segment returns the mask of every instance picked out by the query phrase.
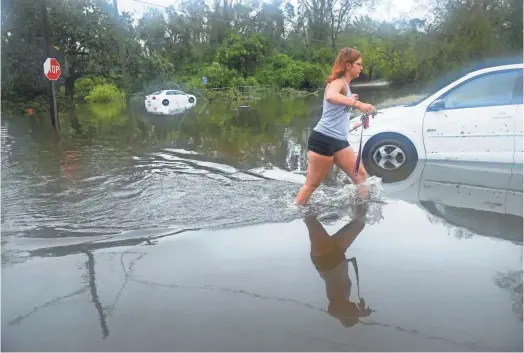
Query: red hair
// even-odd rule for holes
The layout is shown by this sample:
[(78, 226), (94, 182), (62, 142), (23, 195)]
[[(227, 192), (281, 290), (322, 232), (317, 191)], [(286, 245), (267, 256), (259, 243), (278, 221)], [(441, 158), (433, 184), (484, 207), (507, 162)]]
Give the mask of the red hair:
[(332, 67), (331, 72), (326, 82), (328, 84), (344, 75), (346, 71), (346, 67), (347, 63), (353, 63), (361, 57), (361, 53), (351, 47), (347, 47), (342, 49), (337, 56)]

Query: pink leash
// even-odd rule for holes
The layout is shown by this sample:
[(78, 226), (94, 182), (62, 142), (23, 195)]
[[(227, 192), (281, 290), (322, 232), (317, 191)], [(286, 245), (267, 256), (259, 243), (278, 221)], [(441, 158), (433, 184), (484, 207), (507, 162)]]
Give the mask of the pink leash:
[(363, 130), (368, 128), (369, 126), (369, 119), (370, 115), (363, 115), (361, 118), (361, 127), (362, 125), (360, 140), (359, 151), (357, 156), (357, 160), (355, 164), (353, 172), (355, 178), (358, 174), (358, 173), (361, 161), (362, 147), (363, 134)]

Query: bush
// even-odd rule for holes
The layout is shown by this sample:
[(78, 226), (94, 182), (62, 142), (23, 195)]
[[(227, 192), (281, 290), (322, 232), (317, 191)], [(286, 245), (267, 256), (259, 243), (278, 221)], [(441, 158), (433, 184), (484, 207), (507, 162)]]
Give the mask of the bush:
[(106, 84), (111, 82), (104, 77), (92, 76), (86, 76), (79, 79), (75, 81), (74, 96), (74, 100), (81, 100), (88, 96), (96, 85), (101, 85)]
[(257, 70), (257, 80), (264, 85), (276, 85), (280, 87), (287, 87), (299, 89), (308, 88), (315, 88), (322, 84), (323, 78), (323, 71), (320, 65), (295, 60), (284, 54), (276, 54), (270, 62)]
[(85, 97), (86, 102), (99, 103), (105, 103), (124, 98), (124, 94), (122, 90), (120, 90), (113, 84), (102, 84), (100, 85), (96, 85), (91, 91), (89, 95)]
[(250, 86), (258, 86), (259, 84), (255, 77), (251, 76), (245, 79), (245, 85)]
[(206, 67), (205, 67), (203, 71), (208, 80), (208, 87), (229, 87), (233, 84), (233, 80), (239, 75), (235, 70), (231, 70), (224, 66), (217, 63), (215, 63)]
[(237, 76), (233, 78), (232, 82), (232, 86), (235, 87), (240, 86), (244, 86), (247, 84), (242, 76)]

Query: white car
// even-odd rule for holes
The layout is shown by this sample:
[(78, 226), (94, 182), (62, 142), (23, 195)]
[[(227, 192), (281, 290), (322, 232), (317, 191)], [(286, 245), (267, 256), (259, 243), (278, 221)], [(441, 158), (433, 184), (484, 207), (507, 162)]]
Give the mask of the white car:
[[(400, 180), (408, 176), (416, 166), (417, 159), (488, 163), (489, 168), (506, 169), (509, 175), (514, 167), (520, 170), (520, 180), (513, 181), (522, 183), (523, 143), (523, 120), (522, 113), (523, 96), (522, 84), (523, 64), (515, 64), (487, 68), (469, 73), (441, 89), (412, 104), (384, 109), (370, 121), (369, 127), (363, 131), (363, 146), (362, 159), (368, 174), (382, 177), (384, 182)], [(358, 150), (362, 126), (350, 132), (349, 141), (354, 150)]]
[(153, 93), (145, 97), (145, 108), (148, 113), (169, 115), (174, 114), (182, 113), (189, 109), (193, 108), (196, 104), (197, 101), (195, 96), (187, 94), (179, 90), (161, 90)]

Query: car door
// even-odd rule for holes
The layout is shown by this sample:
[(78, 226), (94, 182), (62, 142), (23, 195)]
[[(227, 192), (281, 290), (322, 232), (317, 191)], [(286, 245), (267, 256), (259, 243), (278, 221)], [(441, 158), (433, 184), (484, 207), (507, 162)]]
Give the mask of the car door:
[(176, 108), (180, 106), (181, 101), (180, 96), (180, 92), (178, 91), (173, 90), (171, 91), (167, 91), (166, 93), (166, 97), (169, 101), (169, 107), (172, 108)]
[(174, 90), (169, 92), (171, 93), (173, 99), (177, 104), (179, 106), (183, 106), (186, 102), (186, 98), (184, 93), (178, 90)]
[(509, 175), (513, 163), (515, 142), (514, 137), (515, 120), (518, 113), (518, 99), (515, 94), (515, 89), (522, 70), (516, 69), (509, 69), (480, 74), (464, 81), (443, 94), (429, 106), (425, 115), (423, 125), (423, 137), (428, 160), (439, 160), (495, 163), (499, 167), (508, 168)]

